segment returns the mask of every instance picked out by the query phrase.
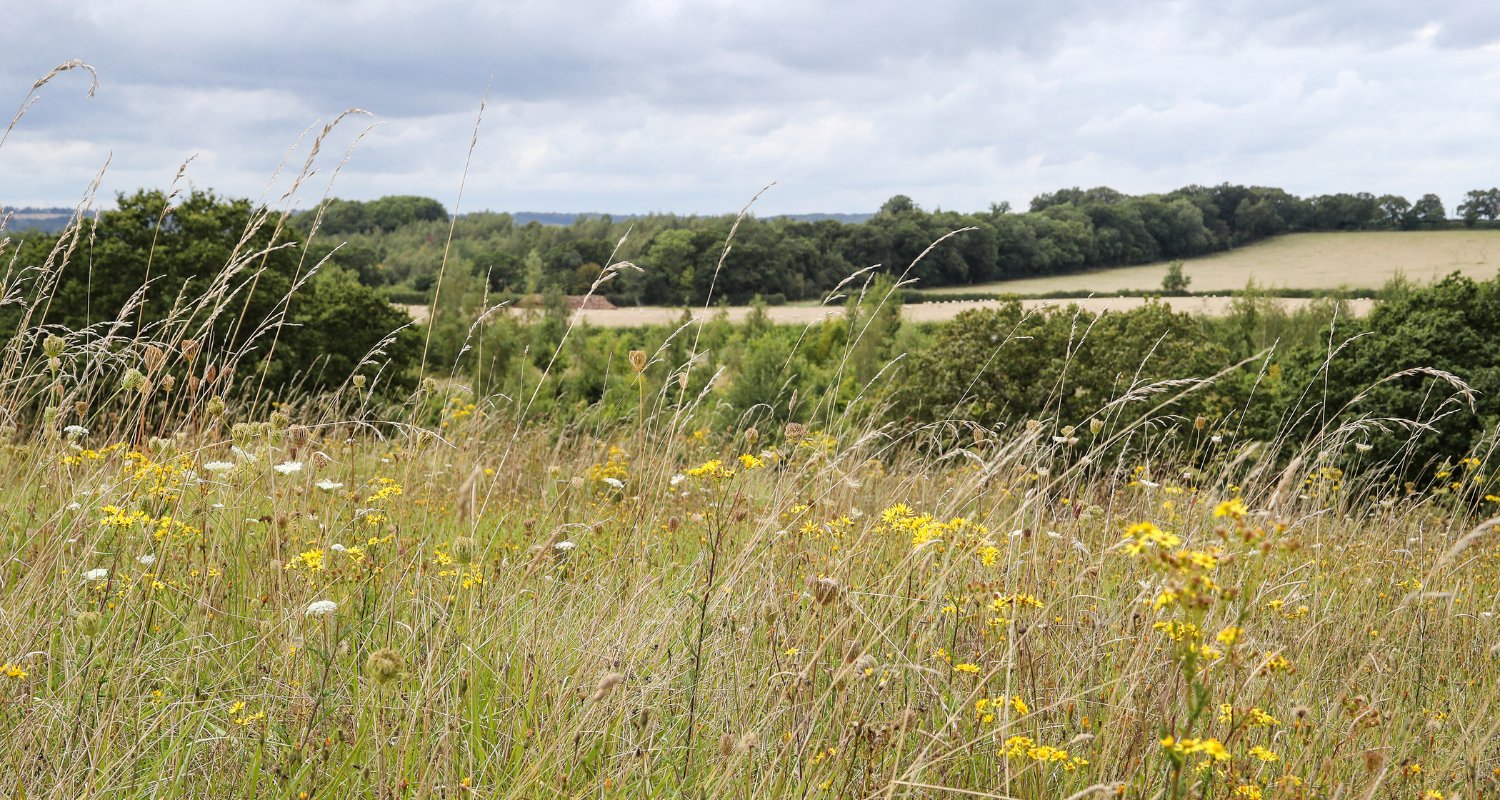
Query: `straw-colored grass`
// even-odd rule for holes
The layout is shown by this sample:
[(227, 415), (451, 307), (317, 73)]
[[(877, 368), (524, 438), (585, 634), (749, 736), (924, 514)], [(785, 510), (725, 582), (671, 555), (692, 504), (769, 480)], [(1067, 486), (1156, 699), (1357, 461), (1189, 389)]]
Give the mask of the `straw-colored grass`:
[[(1418, 283), (1440, 278), (1456, 271), (1480, 281), (1490, 279), (1500, 267), (1500, 230), (1452, 230), (1446, 231), (1337, 232), (1288, 234), (1206, 257), (1187, 260), (1183, 269), (1194, 291), (1229, 292), (1244, 289), (1251, 278), (1262, 288), (1333, 290), (1341, 288), (1377, 289), (1399, 274)], [(1031, 294), (1065, 291), (1105, 292), (1160, 289), (1169, 263), (1163, 263), (961, 287), (918, 288), (933, 292), (962, 292), (985, 291)]]

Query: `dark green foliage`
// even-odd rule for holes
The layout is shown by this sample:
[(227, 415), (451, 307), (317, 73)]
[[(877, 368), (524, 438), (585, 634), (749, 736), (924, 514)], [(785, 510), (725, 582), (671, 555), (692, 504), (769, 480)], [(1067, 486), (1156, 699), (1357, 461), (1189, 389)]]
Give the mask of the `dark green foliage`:
[[(164, 214), (168, 198), (158, 190), (118, 196), (118, 210), (102, 212), (97, 227), (83, 237), (64, 267), (40, 322), (75, 330), (116, 320), (136, 292), (145, 286), (143, 301), (126, 315), (116, 336), (161, 338), (160, 326), (171, 316), (171, 336), (199, 339), (210, 361), (225, 363), (238, 353), (241, 374), (265, 374), (265, 388), (273, 390), (295, 385), (312, 392), (342, 383), (366, 353), (409, 319), (361, 282), (379, 274), (378, 253), (365, 246), (338, 250), (320, 274), (292, 293), (289, 306), (282, 302), (297, 281), (306, 279), (329, 249), (304, 251), (294, 229), (276, 230), (276, 217), (264, 221), (246, 241), (240, 242), (257, 211), (247, 200), (221, 198), (206, 191), (194, 191)], [(410, 330), (385, 349), (391, 363), (385, 374), (398, 385), (408, 380), (405, 371), (415, 361)], [(58, 239), (50, 236), (25, 243), (18, 260), (28, 266), (43, 265)], [(4, 320), (10, 336), (17, 321), (13, 314)], [(260, 385), (258, 378), (241, 386)]]
[[(930, 349), (915, 356), (899, 400), (904, 412), (920, 420), (967, 419), (990, 425), (1049, 413), (1069, 424), (1077, 424), (1113, 401), (1160, 380), (1211, 376), (1229, 364), (1227, 348), (1212, 342), (1194, 317), (1153, 301), (1133, 310), (1096, 315), (1073, 306), (1044, 312), (1024, 313), (1018, 300), (999, 308), (965, 311), (939, 331)], [(1119, 414), (1139, 414), (1151, 399), (1143, 396), (1141, 401), (1120, 406)]]
[(1191, 277), (1184, 274), (1182, 261), (1174, 261), (1169, 264), (1168, 270), (1162, 281), (1162, 290), (1169, 295), (1181, 295), (1186, 293), (1191, 283)]
[[(1411, 470), (1424, 470), (1446, 457), (1461, 457), (1500, 421), (1500, 283), (1495, 279), (1479, 282), (1455, 274), (1433, 285), (1395, 293), (1366, 319), (1341, 325), (1332, 333), (1331, 346), (1298, 346), (1283, 359), (1283, 372), (1292, 384), (1307, 384), (1312, 390), (1288, 406), (1284, 417), (1302, 437), (1338, 414), (1340, 420), (1400, 418), (1430, 424), (1433, 430), (1414, 432), (1385, 422), (1389, 436), (1372, 430), (1368, 439), (1375, 447), (1372, 458), (1403, 457)], [(1471, 396), (1459, 391), (1447, 377), (1424, 371), (1387, 380), (1409, 370), (1437, 370), (1456, 377), (1474, 390)]]
[[(377, 275), (344, 260), (369, 283), (378, 278), (401, 289), (430, 294), (447, 253), (447, 277), (464, 268), (489, 277), (492, 292), (538, 293), (551, 288), (574, 296), (588, 291), (612, 261), (630, 261), (646, 271), (625, 271), (599, 289), (621, 305), (699, 305), (724, 298), (739, 306), (755, 296), (783, 295), (790, 301), (821, 298), (856, 271), (867, 268), (901, 278), (917, 289), (954, 286), (1199, 256), (1283, 233), (1318, 230), (1369, 230), (1443, 226), (1441, 202), (1424, 199), (1415, 209), (1404, 198), (1360, 193), (1298, 198), (1279, 189), (1225, 184), (1213, 187), (1189, 186), (1166, 194), (1131, 196), (1107, 187), (1065, 189), (1035, 197), (1028, 213), (1012, 213), (1006, 203), (973, 214), (924, 210), (907, 195), (895, 195), (864, 223), (745, 218), (726, 258), (723, 247), (735, 220), (730, 216), (649, 215), (617, 223), (607, 216), (580, 216), (570, 226), (518, 225), (508, 214), (476, 213), (455, 220), (452, 247), (448, 247), (449, 220), (435, 200), (422, 205), (412, 198), (387, 198), (367, 204), (331, 200), (318, 239), (332, 243), (346, 240), (379, 253)], [(383, 204), (410, 210), (402, 215), (374, 213)], [(938, 239), (960, 228), (972, 228), (931, 248)], [(310, 211), (294, 218), (304, 230), (311, 224)], [(413, 220), (390, 228), (380, 219)]]

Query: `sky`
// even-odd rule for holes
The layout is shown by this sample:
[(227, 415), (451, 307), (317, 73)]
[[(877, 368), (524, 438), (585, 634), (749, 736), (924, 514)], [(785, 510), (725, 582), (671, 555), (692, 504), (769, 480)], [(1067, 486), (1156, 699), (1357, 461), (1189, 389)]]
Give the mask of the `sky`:
[(1106, 185), (1133, 194), (1224, 182), (1279, 186), (1299, 195), (1360, 191), (1416, 197), (1437, 192), (1451, 211), (1467, 190), (1500, 185), (1500, 2), (1225, 0), (1216, 3), (1121, 0), (986, 1), (582, 0), (575, 2), (323, 0), (173, 3), (144, 0), (0, 0), (8, 36), (0, 54), (0, 114), (20, 107), (33, 82), (62, 62), (77, 58), (98, 70), (97, 92), (82, 69), (60, 74), (43, 87), (0, 149), (0, 205), (75, 206), (98, 177), (101, 200), (141, 187), (168, 187), (191, 156), (178, 184), (279, 203), (324, 125), (353, 108), (326, 137), (293, 203), (306, 208), (326, 194), (355, 200), (403, 193), (435, 197), (452, 210), (722, 213), (739, 209), (766, 184), (777, 182), (755, 205), (757, 213), (866, 212), (899, 193), (930, 209), (980, 210), (1003, 200), (1023, 210), (1033, 195), (1062, 187)]

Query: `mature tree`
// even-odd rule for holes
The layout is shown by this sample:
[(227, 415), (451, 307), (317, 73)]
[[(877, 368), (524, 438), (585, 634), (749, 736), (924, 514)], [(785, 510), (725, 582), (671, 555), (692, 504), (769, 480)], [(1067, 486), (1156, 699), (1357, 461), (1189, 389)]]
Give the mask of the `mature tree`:
[[(349, 273), (324, 265), (330, 276), (305, 282), (319, 262), (305, 250), (293, 228), (278, 228), (278, 218), (242, 199), (224, 199), (208, 191), (196, 191), (172, 205), (162, 191), (143, 191), (117, 197), (118, 210), (103, 212), (88, 238), (59, 269), (60, 273), (42, 322), (75, 330), (119, 321), (115, 335), (161, 340), (192, 338), (203, 342), (206, 360), (223, 362), (238, 352), (240, 367), (263, 370), (270, 388), (295, 382), (313, 390), (343, 382), (361, 357), (409, 319)], [(58, 239), (54, 237), (31, 242), (19, 257), (29, 266), (42, 264)], [(388, 351), (395, 373), (401, 377), (414, 356), (401, 337)], [(335, 326), (327, 321), (347, 312), (349, 319)]]
[(1417, 222), (1430, 225), (1439, 224), (1447, 221), (1446, 211), (1438, 195), (1429, 193), (1424, 195), (1412, 206), (1411, 214)]
[(1472, 227), (1479, 219), (1493, 220), (1500, 219), (1500, 189), (1493, 188), (1489, 190), (1472, 190), (1467, 193), (1464, 201), (1458, 205), (1456, 211), (1468, 226)]

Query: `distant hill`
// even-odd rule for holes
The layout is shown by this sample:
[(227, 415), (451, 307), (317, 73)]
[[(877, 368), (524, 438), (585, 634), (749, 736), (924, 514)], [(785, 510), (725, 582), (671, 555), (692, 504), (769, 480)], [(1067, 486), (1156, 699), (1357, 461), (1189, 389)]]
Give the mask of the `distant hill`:
[[(549, 212), (512, 212), (511, 216), (517, 225), (524, 225), (534, 221), (542, 225), (569, 226), (579, 219), (595, 219), (607, 216), (616, 221), (634, 219), (642, 215), (608, 215), (597, 212), (571, 213)], [(816, 221), (830, 219), (849, 224), (860, 224), (872, 217), (872, 213), (845, 214), (841, 213), (809, 213), (805, 214), (773, 215), (762, 219), (784, 218), (801, 221)]]
[(10, 231), (35, 230), (50, 233), (61, 231), (73, 217), (74, 209), (64, 207), (48, 208), (35, 208), (29, 207), (14, 209), (0, 206), (0, 220), (6, 220), (5, 229)]

